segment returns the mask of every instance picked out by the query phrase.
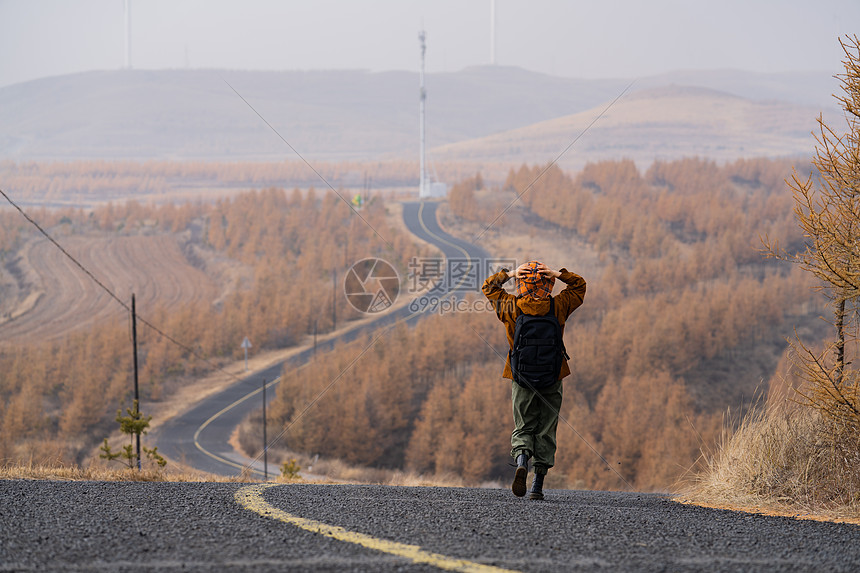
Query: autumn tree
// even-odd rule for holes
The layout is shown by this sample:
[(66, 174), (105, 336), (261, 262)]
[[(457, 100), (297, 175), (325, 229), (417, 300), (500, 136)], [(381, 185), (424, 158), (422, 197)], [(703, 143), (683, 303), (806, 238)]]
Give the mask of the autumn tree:
[(860, 40), (855, 36), (840, 40), (845, 56), (845, 73), (838, 75), (844, 95), (836, 96), (844, 112), (846, 131), (841, 134), (819, 117), (816, 137), (816, 153), (812, 163), (817, 173), (805, 179), (794, 173), (789, 184), (794, 196), (796, 218), (805, 236), (804, 249), (792, 254), (782, 251), (776, 243), (765, 242), (769, 255), (795, 262), (819, 280), (819, 290), (824, 294), (833, 310), (834, 341), (823, 350), (816, 350), (798, 339), (793, 343), (797, 358), (796, 364), (808, 384), (798, 389), (803, 400), (843, 426), (860, 431), (860, 371), (846, 359), (846, 352), (856, 353), (859, 322), (857, 313), (858, 291), (860, 284)]
[(459, 217), (469, 220), (482, 220), (479, 211), (478, 213), (475, 191), (480, 191), (483, 187), (483, 180), (479, 172), (473, 177), (459, 182), (453, 185), (449, 193), (448, 198), (450, 208), (453, 214)]

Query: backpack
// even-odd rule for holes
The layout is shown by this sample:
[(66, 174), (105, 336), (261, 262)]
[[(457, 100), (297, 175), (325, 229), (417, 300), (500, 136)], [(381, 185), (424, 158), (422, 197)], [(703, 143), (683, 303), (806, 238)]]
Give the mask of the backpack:
[(542, 389), (555, 383), (558, 379), (564, 358), (568, 358), (562, 336), (562, 328), (554, 312), (554, 301), (551, 296), (549, 312), (544, 315), (530, 315), (520, 312), (516, 319), (513, 346), (509, 353), (509, 360), (514, 381), (524, 387), (532, 389)]

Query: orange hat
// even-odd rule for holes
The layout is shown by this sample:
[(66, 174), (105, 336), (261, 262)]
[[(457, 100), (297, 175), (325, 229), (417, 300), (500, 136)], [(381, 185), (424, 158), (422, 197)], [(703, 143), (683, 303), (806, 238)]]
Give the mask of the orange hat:
[(529, 274), (522, 278), (517, 278), (516, 287), (516, 296), (521, 297), (525, 296), (537, 300), (541, 300), (549, 298), (551, 296), (555, 280), (555, 277), (547, 277), (539, 274), (537, 270), (540, 263), (537, 261), (529, 261), (527, 264), (529, 268)]

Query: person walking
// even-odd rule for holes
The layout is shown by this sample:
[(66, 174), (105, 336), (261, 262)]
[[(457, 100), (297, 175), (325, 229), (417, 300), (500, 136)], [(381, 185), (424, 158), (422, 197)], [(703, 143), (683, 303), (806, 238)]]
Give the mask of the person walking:
[[(543, 485), (545, 476), (554, 463), (556, 448), (556, 432), (563, 394), (561, 381), (571, 373), (561, 338), (566, 320), (583, 302), (586, 291), (586, 281), (580, 276), (563, 268), (556, 271), (538, 261), (530, 261), (519, 266), (513, 274), (506, 268), (485, 279), (482, 292), (494, 305), (497, 316), (504, 325), (511, 350), (506, 361), (502, 377), (512, 380), (512, 403), (514, 427), (511, 437), (511, 455), (516, 461), (516, 470), (511, 489), (515, 496), (522, 497), (527, 493), (527, 479), (530, 459), (533, 459), (534, 481), (529, 492), (529, 499), (544, 500)], [(558, 332), (557, 349), (551, 372), (533, 376), (528, 371), (548, 370), (549, 366), (525, 364), (529, 359), (528, 353), (519, 354), (519, 346), (530, 342), (521, 334), (528, 329), (523, 324), (518, 332), (518, 323), (525, 323), (528, 317), (555, 317), (543, 323), (554, 324)], [(506, 292), (502, 286), (512, 278), (516, 278), (516, 296)], [(567, 288), (553, 298), (552, 291), (556, 278), (565, 283)], [(538, 349), (537, 354), (547, 356), (548, 352)], [(537, 344), (551, 344), (540, 339)], [(515, 345), (515, 336), (520, 338)], [(546, 382), (540, 382), (540, 375)]]

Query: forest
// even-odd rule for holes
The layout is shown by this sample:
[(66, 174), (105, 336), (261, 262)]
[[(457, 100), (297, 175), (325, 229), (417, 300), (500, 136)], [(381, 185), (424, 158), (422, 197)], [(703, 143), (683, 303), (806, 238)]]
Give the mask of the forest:
[[(550, 228), (586, 244), (599, 255), (599, 271), (588, 277), (587, 301), (573, 316), (565, 333), (574, 373), (566, 382), (556, 468), (550, 472), (550, 487), (665, 490), (687, 475), (718, 437), (727, 410), (748, 408), (756, 392), (766, 392), (793, 328), (813, 329), (819, 314), (808, 279), (795, 269), (761, 257), (761, 237), (778, 236), (788, 250), (802, 245), (784, 180), (793, 167), (789, 161), (753, 159), (723, 165), (696, 158), (654, 164), (643, 173), (630, 161), (600, 162), (573, 174), (542, 164), (511, 169), (503, 184), (487, 184), (482, 176), (463, 175), (450, 192), (447, 208), (454, 223), (449, 230), (469, 240), (496, 218), (524, 241)], [(401, 325), (338, 348), (298, 370), (286, 370), (269, 413), (269, 424), (286, 430), (278, 447), (297, 454), (341, 459), (348, 463), (434, 475), (455, 474), (471, 485), (506, 477), (511, 423), (509, 382), (500, 378), (507, 346), (501, 328), (491, 311), (428, 316), (412, 328)], [(328, 329), (332, 293), (329, 284), (332, 269), (341, 274), (357, 256), (380, 256), (405, 268), (407, 259), (430, 252), (385, 220), (386, 201), (375, 197), (361, 213), (389, 242), (383, 242), (332, 193), (273, 190), (246, 192), (214, 202), (108, 204), (92, 209), (39, 209), (30, 213), (50, 230), (67, 220), (65, 232), (87, 234), (155, 232), (174, 235), (253, 270), (240, 289), (217, 304), (190, 306), (180, 312), (153, 311), (147, 318), (215, 363), (239, 358), (233, 342), (247, 332), (269, 349), (299, 343), (313, 328)], [(48, 344), (7, 345), (0, 348), (0, 459), (56, 458), (83, 463), (110, 426), (115, 410), (129, 395), (127, 318)], [(208, 370), (212, 365), (150, 332), (144, 334), (141, 353), (146, 400), (165, 400), (179, 384)], [(0, 255), (7, 262), (34, 233), (16, 212), (2, 211)], [(245, 424), (242, 443), (256, 443), (257, 426)], [(354, 317), (342, 296), (336, 303), (339, 317)]]
[[(519, 207), (539, 216), (532, 229), (518, 229), (523, 237), (552, 225), (566, 228), (598, 250), (604, 262), (602, 276), (590, 277), (586, 302), (570, 321), (565, 343), (573, 356), (573, 376), (566, 382), (557, 465), (548, 478), (557, 487), (668, 489), (690, 473), (719, 436), (728, 407), (742, 412), (764, 393), (782, 357), (786, 338), (795, 327), (814, 329), (819, 310), (812, 302), (811, 282), (798, 271), (762, 258), (760, 237), (780, 236), (787, 248), (797, 248), (803, 240), (793, 223), (792, 200), (782, 180), (792, 167), (786, 162), (753, 159), (722, 166), (703, 160), (693, 159), (656, 164), (643, 174), (630, 161), (595, 163), (573, 177), (552, 166), (526, 166), (511, 171), (502, 189), (485, 189), (481, 176), (467, 178), (450, 190), (449, 207), (456, 218), (477, 223), (463, 235), (469, 238), (526, 187)], [(431, 317), (411, 330), (399, 329), (375, 341), (359, 341), (338, 353), (338, 363), (311, 367), (300, 373), (287, 371), (270, 415), (273, 424), (290, 428), (283, 439), (290, 450), (340, 458), (352, 463), (460, 475), (468, 484), (505, 477), (510, 426), (509, 382), (500, 377), (507, 345), (492, 312)], [(350, 358), (364, 352), (361, 365), (311, 409), (305, 407)], [(244, 443), (260, 443), (253, 428), (246, 426)]]
[[(236, 341), (248, 335), (260, 350), (292, 346), (315, 329), (322, 334), (332, 329), (334, 320), (348, 320), (358, 316), (342, 295), (331, 288), (332, 272), (343, 275), (355, 257), (381, 256), (405, 269), (406, 259), (417, 252), (409, 236), (387, 224), (382, 200), (371, 200), (360, 212), (369, 225), (360, 222), (351, 207), (332, 193), (271, 190), (250, 192), (209, 204), (146, 206), (136, 202), (101, 207), (89, 212), (69, 209), (32, 211), (31, 216), (57, 235), (124, 236), (155, 232), (174, 235), (202, 251), (215, 252), (250, 270), (248, 279), (222, 300), (188, 305), (172, 313), (162, 306), (141, 311), (147, 321), (171, 337), (173, 341), (149, 329), (140, 328), (140, 380), (142, 400), (153, 410), (181, 384), (240, 356)], [(82, 331), (76, 331), (54, 343), (3, 344), (0, 356), (0, 459), (57, 459), (81, 463), (110, 428), (117, 406), (129, 404), (131, 351), (127, 316), (119, 311), (117, 320)], [(14, 261), (16, 249), (38, 233), (16, 212), (3, 211), (0, 249), (4, 260)]]

